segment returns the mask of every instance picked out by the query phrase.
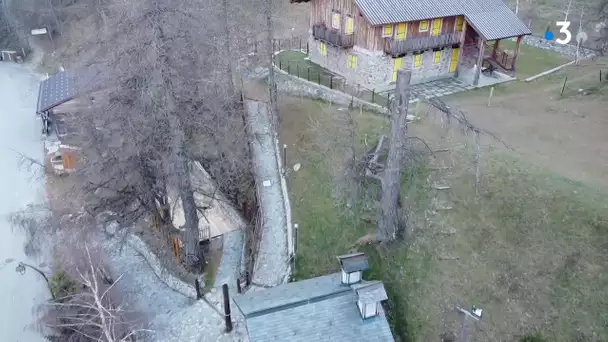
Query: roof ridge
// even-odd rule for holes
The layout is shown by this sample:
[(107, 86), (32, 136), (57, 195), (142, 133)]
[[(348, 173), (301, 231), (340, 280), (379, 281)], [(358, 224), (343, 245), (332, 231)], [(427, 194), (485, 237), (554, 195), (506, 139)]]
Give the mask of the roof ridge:
[(285, 310), (291, 308), (299, 307), (300, 306), (318, 302), (324, 300), (341, 296), (353, 291), (350, 286), (345, 286), (343, 287), (338, 287), (333, 291), (329, 293), (325, 293), (321, 295), (311, 297), (306, 299), (290, 302), (273, 307), (251, 312), (244, 317), (250, 318)]

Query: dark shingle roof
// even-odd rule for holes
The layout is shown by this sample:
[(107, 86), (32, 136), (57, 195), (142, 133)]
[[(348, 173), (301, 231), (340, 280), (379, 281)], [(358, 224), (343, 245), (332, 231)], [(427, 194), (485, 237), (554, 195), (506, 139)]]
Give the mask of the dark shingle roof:
[(273, 288), (250, 292), (244, 295), (236, 296), (234, 300), (245, 316), (249, 337), (252, 342), (283, 341), (359, 341), (363, 339), (367, 341), (394, 341), (389, 325), (381, 308), (378, 316), (363, 320), (361, 316), (357, 305), (358, 295), (350, 286), (341, 284), (341, 273), (334, 273), (329, 275), (282, 285)]
[(352, 254), (344, 255), (337, 257), (340, 263), (343, 270), (348, 273), (367, 270), (369, 268), (368, 261), (367, 257), (362, 253), (354, 253)]
[(107, 75), (103, 72), (104, 68), (98, 65), (59, 72), (52, 76), (44, 80), (40, 83), (37, 108), (37, 114), (53, 108), (78, 96), (102, 89), (107, 84)]
[(262, 291), (249, 292), (236, 298), (235, 301), (242, 312), (244, 316), (253, 316), (267, 313), (268, 311), (279, 310), (285, 306), (296, 305), (299, 303), (327, 297), (342, 292), (351, 291), (350, 286), (341, 284), (341, 273), (336, 273), (328, 275), (286, 284)]
[(485, 40), (491, 40), (531, 34), (531, 32), (527, 27), (506, 5), (502, 0), (430, 0), (426, 1), (414, 0), (355, 0), (357, 5), (370, 24), (379, 25), (422, 20), (452, 16), (464, 15), (468, 21)]

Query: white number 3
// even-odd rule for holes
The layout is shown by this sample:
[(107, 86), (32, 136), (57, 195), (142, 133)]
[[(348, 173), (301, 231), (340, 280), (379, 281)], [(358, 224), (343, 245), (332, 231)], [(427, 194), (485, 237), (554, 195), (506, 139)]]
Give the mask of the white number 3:
[(565, 45), (569, 43), (570, 42), (572, 37), (571, 33), (568, 29), (570, 25), (570, 21), (557, 21), (556, 24), (560, 29), (559, 33), (563, 33), (566, 35), (565, 39), (558, 38), (556, 41), (557, 43)]

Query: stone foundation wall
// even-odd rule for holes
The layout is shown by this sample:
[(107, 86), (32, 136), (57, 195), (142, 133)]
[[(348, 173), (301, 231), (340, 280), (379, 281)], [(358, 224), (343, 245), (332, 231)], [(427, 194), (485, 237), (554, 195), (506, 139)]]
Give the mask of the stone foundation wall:
[[(382, 89), (388, 87), (392, 80), (394, 62), (393, 58), (382, 53), (372, 53), (355, 48), (353, 49), (340, 49), (326, 44), (326, 56), (320, 55), (320, 42), (310, 38), (309, 45), (309, 54), (311, 61), (343, 77), (348, 83), (359, 84), (370, 89)], [(434, 64), (433, 51), (424, 51), (422, 58), (422, 65), (418, 68), (412, 69), (412, 84), (421, 83), (421, 82), (453, 76), (449, 71), (449, 67), (452, 51), (451, 47), (441, 50), (441, 58), (439, 64)], [(409, 54), (403, 57), (403, 68), (412, 68), (414, 59), (413, 54)], [(351, 55), (357, 56), (357, 63), (355, 68), (348, 68), (348, 60)]]

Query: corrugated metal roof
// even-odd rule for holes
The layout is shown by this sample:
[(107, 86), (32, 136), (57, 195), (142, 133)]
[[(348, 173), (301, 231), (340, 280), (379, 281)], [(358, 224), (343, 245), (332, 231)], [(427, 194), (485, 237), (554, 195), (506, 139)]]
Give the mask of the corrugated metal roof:
[(44, 80), (40, 83), (37, 108), (37, 114), (46, 111), (72, 99), (77, 96), (99, 90), (107, 85), (108, 77), (102, 65), (95, 65), (72, 70), (68, 70), (60, 72)]
[(43, 112), (60, 104), (73, 98), (75, 91), (75, 81), (73, 76), (67, 71), (60, 72), (44, 80), (40, 83), (38, 100), (37, 111), (38, 113)]
[(486, 40), (491, 40), (531, 34), (531, 32), (526, 26), (506, 5), (502, 0), (428, 0), (424, 1), (408, 0), (354, 0), (367, 20), (373, 25), (379, 25), (422, 20), (452, 16), (463, 15), (479, 34)]

